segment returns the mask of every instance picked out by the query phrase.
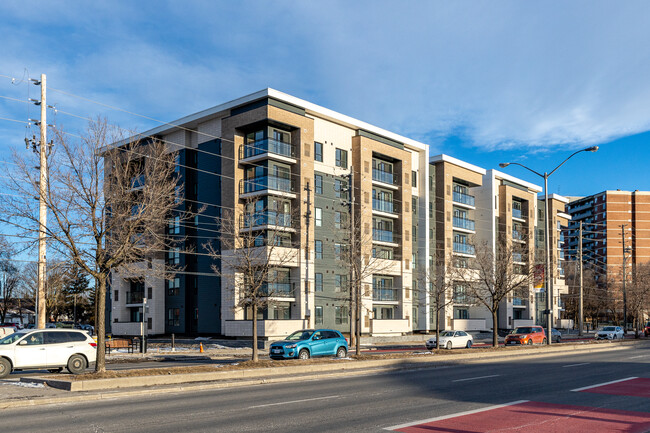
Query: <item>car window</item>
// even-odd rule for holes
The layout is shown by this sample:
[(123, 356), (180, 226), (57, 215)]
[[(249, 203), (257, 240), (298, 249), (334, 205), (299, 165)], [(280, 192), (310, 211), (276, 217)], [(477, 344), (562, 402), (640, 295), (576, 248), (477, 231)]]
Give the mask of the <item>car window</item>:
[(603, 330), (604, 331), (615, 331), (615, 327), (609, 326), (608, 327), (604, 327)]
[(458, 335), (461, 336), (467, 336), (468, 334), (466, 332), (462, 331), (458, 331)]
[(310, 338), (313, 333), (313, 331), (305, 330), (303, 331), (297, 331), (293, 333), (288, 337), (287, 336), (286, 340), (293, 341), (305, 340)]
[(320, 340), (324, 338), (324, 333), (320, 331), (316, 331), (313, 336), (313, 340)]
[(83, 333), (79, 332), (65, 332), (65, 333), (67, 337), (68, 341), (77, 342), (81, 342), (86, 341), (86, 337)]
[(325, 337), (326, 338), (339, 338), (339, 336), (336, 332), (332, 331), (324, 331)]
[(27, 345), (39, 345), (44, 344), (44, 332), (36, 332), (38, 333), (33, 333), (27, 336), (25, 340)]
[(15, 342), (21, 338), (26, 334), (24, 333), (13, 333), (1, 339), (0, 340), (0, 344), (11, 344)]
[(452, 331), (444, 331), (439, 334), (443, 337), (450, 337), (454, 335), (454, 332)]
[(513, 333), (518, 334), (524, 334), (531, 333), (533, 332), (532, 328), (528, 327), (517, 327), (513, 332)]

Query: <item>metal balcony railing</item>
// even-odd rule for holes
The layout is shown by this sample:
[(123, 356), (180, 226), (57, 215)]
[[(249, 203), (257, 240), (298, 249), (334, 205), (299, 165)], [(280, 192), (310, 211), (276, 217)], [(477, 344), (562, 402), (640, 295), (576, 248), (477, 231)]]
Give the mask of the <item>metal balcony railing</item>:
[(140, 304), (143, 302), (144, 296), (144, 292), (127, 292), (126, 295), (126, 303), (129, 304)]
[(295, 158), (295, 147), (290, 143), (285, 142), (273, 139), (262, 139), (264, 140), (259, 140), (252, 143), (245, 144), (240, 146), (239, 155), (240, 160), (268, 153), (279, 155), (292, 158)]
[(247, 179), (242, 179), (240, 182), (240, 194), (243, 194), (267, 190), (272, 190), (284, 192), (295, 192), (295, 183), (293, 179), (269, 175)]
[(399, 301), (399, 289), (391, 288), (386, 288), (379, 286), (373, 286), (373, 301)]
[(247, 214), (240, 216), (240, 227), (245, 228), (249, 228), (257, 226), (270, 225), (291, 228), (293, 224), (291, 214), (281, 213), (273, 211), (264, 211), (250, 214)]
[(453, 252), (458, 253), (464, 254), (473, 255), (475, 254), (475, 250), (474, 246), (469, 244), (458, 242), (454, 242), (453, 245)]
[(392, 231), (377, 229), (373, 228), (373, 239), (374, 241), (385, 242), (390, 242), (390, 243), (394, 242), (394, 235)]
[(392, 185), (395, 185), (397, 182), (397, 177), (393, 173), (373, 168), (372, 175), (373, 180)]
[(453, 227), (474, 231), (475, 229), (475, 221), (473, 220), (468, 219), (459, 217), (453, 217)]
[(289, 297), (293, 297), (292, 283), (281, 283), (264, 283), (260, 289), (262, 293), (274, 297), (282, 297), (284, 298)]
[(454, 202), (464, 204), (470, 206), (475, 206), (475, 198), (474, 196), (459, 192), (455, 191), (453, 193), (453, 197), (452, 197)]
[(515, 306), (525, 306), (525, 300), (521, 298), (515, 297), (514, 297), (512, 301), (512, 305)]
[(382, 200), (373, 198), (372, 205), (372, 209), (377, 211), (389, 213), (398, 213), (398, 206), (394, 202), (390, 201)]

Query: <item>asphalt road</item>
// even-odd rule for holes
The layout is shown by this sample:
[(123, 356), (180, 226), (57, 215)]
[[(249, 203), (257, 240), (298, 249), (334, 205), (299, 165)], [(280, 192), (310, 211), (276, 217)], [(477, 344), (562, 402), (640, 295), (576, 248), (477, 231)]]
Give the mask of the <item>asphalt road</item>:
[(583, 405), (650, 413), (648, 398), (570, 392), (574, 389), (634, 376), (650, 378), (650, 347), (634, 349), (590, 354), (561, 355), (545, 358), (446, 366), (393, 373), (264, 385), (184, 393), (154, 395), (144, 397), (38, 407), (2, 411), (0, 430), (13, 433), (30, 432), (233, 432), (288, 431), (377, 432), (394, 425), (520, 400)]

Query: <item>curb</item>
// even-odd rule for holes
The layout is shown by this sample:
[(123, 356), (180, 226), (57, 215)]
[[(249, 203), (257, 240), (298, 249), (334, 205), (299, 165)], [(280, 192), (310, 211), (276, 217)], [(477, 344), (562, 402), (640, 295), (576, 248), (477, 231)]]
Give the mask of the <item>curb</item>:
[[(134, 384), (134, 377), (107, 379), (80, 382), (115, 381), (126, 381), (120, 385), (129, 384), (133, 387), (145, 387), (147, 389), (129, 390), (124, 386), (120, 389), (119, 384), (110, 385), (120, 390), (107, 392), (105, 386), (102, 392), (58, 397), (38, 398), (27, 400), (0, 401), (0, 409), (103, 400), (152, 394), (152, 386), (169, 386), (155, 389), (156, 394), (204, 390), (290, 382), (350, 376), (374, 375), (389, 372), (427, 368), (434, 368), (449, 361), (465, 364), (489, 362), (501, 359), (518, 359), (548, 357), (567, 351), (587, 353), (630, 349), (641, 344), (619, 344), (588, 347), (577, 345), (548, 350), (540, 353), (540, 349), (526, 349), (507, 354), (498, 352), (469, 357), (465, 354), (451, 355), (431, 359), (409, 358), (382, 360), (357, 361), (356, 365), (336, 365), (326, 364), (318, 365), (231, 371), (219, 372), (221, 377), (207, 378), (207, 374), (215, 377), (215, 373), (194, 373), (170, 376), (142, 376), (152, 380), (145, 384)], [(58, 389), (73, 382), (51, 380), (40, 378), (21, 378), (21, 382), (43, 383)], [(82, 387), (76, 388), (71, 386), (69, 391), (100, 391), (100, 388)], [(156, 379), (166, 379), (185, 380), (177, 383), (162, 383)]]

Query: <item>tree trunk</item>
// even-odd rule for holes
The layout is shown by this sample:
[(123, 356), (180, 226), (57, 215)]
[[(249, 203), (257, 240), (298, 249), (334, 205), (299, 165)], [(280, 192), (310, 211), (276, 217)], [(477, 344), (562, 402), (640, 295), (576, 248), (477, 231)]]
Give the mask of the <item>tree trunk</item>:
[(492, 311), (493, 327), (493, 341), (492, 343), (493, 347), (498, 347), (498, 310), (496, 309)]
[(253, 305), (252, 312), (252, 361), (257, 363), (258, 359), (258, 338), (257, 336), (258, 332), (257, 313), (258, 315), (257, 309), (257, 305)]
[(356, 322), (355, 326), (356, 334), (355, 351), (358, 356), (360, 353), (360, 346), (362, 325), (361, 302), (361, 287), (360, 283), (355, 289), (356, 294), (355, 298), (356, 306)]
[(96, 319), (95, 323), (97, 335), (97, 352), (95, 372), (101, 373), (106, 371), (105, 362), (105, 311), (106, 289), (106, 277), (101, 278), (97, 278), (96, 283), (98, 284), (97, 291)]
[(436, 302), (436, 330), (435, 328), (436, 336), (436, 349), (440, 349), (440, 322), (440, 307), (439, 302)]

